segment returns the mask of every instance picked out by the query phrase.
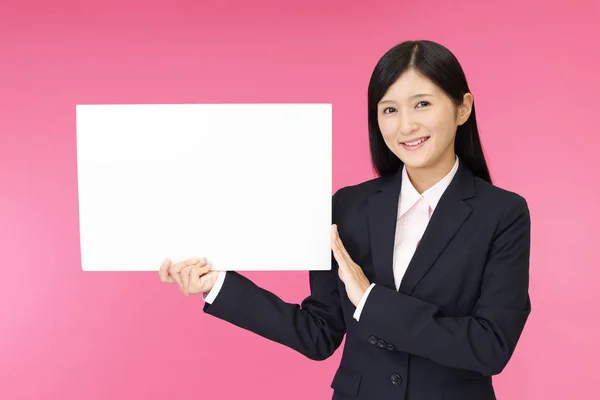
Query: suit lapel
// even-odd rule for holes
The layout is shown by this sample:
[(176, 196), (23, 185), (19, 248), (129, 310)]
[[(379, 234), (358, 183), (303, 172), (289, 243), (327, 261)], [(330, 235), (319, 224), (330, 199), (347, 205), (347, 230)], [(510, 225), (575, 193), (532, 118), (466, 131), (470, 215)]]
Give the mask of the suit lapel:
[[(467, 167), (461, 162), (454, 178), (442, 196), (435, 210), (403, 278), (399, 290), (406, 294), (411, 294), (419, 282), (426, 274), (471, 213), (471, 208), (463, 201), (475, 195), (473, 175)], [(396, 174), (383, 180), (378, 190), (369, 197), (369, 235), (375, 272), (378, 284), (395, 290), (393, 270), (393, 257), (398, 207), (402, 176), (401, 169)]]
[(471, 209), (463, 200), (475, 195), (473, 175), (462, 161), (454, 178), (442, 196), (433, 214), (403, 278), (399, 291), (410, 295), (420, 281), (426, 274), (471, 213)]
[(377, 283), (395, 290), (393, 271), (393, 256), (395, 236), (398, 205), (402, 177), (400, 168), (399, 172), (383, 181), (377, 192), (372, 194), (368, 199), (369, 209), (369, 234), (374, 268), (377, 279)]

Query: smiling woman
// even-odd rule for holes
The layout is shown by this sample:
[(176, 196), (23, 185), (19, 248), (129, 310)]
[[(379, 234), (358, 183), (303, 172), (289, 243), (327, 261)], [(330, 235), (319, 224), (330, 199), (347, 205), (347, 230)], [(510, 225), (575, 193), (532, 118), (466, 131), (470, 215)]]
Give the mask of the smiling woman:
[[(389, 150), (400, 159), (409, 170), (409, 175), (413, 176), (416, 170), (424, 171), (434, 166), (439, 170), (437, 178), (441, 178), (451, 167), (455, 161), (454, 144), (457, 126), (461, 125), (468, 119), (472, 106), (472, 97), (471, 93), (466, 93), (462, 103), (457, 107), (450, 97), (428, 79), (411, 68), (391, 85), (383, 99), (378, 104), (378, 123), (383, 138)], [(435, 173), (430, 176), (436, 179)]]
[(450, 51), (433, 42), (423, 41), (418, 43), (406, 42), (393, 48), (384, 55), (375, 68), (369, 85), (368, 104), (369, 136), (375, 169), (381, 177), (395, 173), (402, 164), (408, 169), (411, 180), (416, 180), (424, 188), (439, 180), (451, 169), (457, 155), (472, 171), (475, 175), (491, 183), (491, 180), (480, 143), (475, 114), (474, 100), (459, 62)]
[(491, 377), (501, 372), (510, 360), (531, 310), (529, 293), (530, 214), (524, 197), (492, 185), (479, 138), (474, 102), (460, 64), (448, 49), (431, 41), (409, 41), (393, 47), (380, 59), (373, 72), (368, 88), (368, 116), (371, 159), (379, 178), (337, 190), (333, 197), (332, 258), (331, 271), (310, 271), (310, 295), (300, 304), (290, 304), (235, 271), (213, 271), (205, 259), (188, 260), (172, 265), (168, 260), (160, 267), (160, 281), (177, 284), (184, 294), (204, 294), (204, 312), (294, 349), (312, 360), (324, 360), (334, 353), (347, 335), (340, 366), (332, 380), (333, 399), (495, 400)]

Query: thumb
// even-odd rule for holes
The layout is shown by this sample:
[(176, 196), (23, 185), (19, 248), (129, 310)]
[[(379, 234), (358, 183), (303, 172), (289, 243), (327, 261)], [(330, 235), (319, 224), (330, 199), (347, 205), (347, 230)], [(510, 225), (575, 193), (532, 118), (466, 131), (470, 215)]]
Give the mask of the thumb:
[(338, 275), (340, 279), (341, 279), (343, 283), (345, 283), (346, 277), (346, 272), (344, 267), (338, 264)]
[(209, 281), (210, 281), (210, 277), (214, 271), (210, 271), (211, 265), (209, 264), (202, 267), (197, 267), (192, 269), (190, 276), (190, 280), (189, 285), (190, 292), (195, 294), (204, 292)]

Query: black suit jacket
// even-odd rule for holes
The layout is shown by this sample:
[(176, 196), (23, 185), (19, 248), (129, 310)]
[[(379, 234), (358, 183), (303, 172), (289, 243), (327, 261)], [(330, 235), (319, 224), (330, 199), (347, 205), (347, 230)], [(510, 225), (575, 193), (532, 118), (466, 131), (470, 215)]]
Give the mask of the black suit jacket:
[(257, 286), (241, 274), (228, 271), (220, 292), (212, 304), (204, 304), (205, 312), (291, 348), (314, 360), (323, 360), (333, 354), (347, 335), (340, 365), (332, 381), (333, 399), (396, 400), (495, 400), (491, 376), (501, 372), (512, 355), (530, 312), (529, 294), (530, 218), (527, 203), (521, 196), (494, 186), (474, 176), (464, 163), (460, 163), (459, 170), (440, 200), (398, 290), (394, 286), (392, 263), (398, 202), (401, 185), (401, 171), (389, 178), (380, 178), (340, 189), (333, 196), (333, 220), (338, 226), (341, 238), (353, 260), (361, 266), (369, 281), (376, 284), (368, 297), (358, 322), (352, 317), (356, 307), (349, 301), (334, 260), (330, 271), (310, 271), (310, 294), (300, 305), (287, 303), (274, 294)]

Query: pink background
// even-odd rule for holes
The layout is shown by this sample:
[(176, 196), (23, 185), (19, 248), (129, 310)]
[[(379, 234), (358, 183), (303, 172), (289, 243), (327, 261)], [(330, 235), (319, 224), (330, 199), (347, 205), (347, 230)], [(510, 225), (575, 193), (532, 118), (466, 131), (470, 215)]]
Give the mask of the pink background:
[[(495, 381), (500, 400), (600, 399), (598, 382), (600, 275), (597, 241), (600, 237), (598, 95), (600, 91), (598, 47), (599, 1), (547, 2), (540, 8), (523, 1), (395, 2), (340, 2), (224, 1), (218, 6), (192, 1), (11, 1), (0, 5), (0, 253), (4, 272), (0, 281), (0, 396), (1, 400), (194, 399), (204, 398), (330, 399), (330, 383), (341, 353), (322, 363), (308, 361), (292, 351), (202, 313), (202, 298), (182, 296), (174, 286), (161, 285), (155, 273), (82, 273), (79, 259), (75, 124), (75, 104), (90, 103), (332, 102), (334, 111), (334, 189), (371, 178), (366, 131), (366, 89), (373, 66), (388, 48), (405, 39), (428, 38), (445, 44), (460, 58), (475, 96), (482, 138), (496, 184), (523, 194), (529, 200), (533, 221), (531, 288), (533, 312), (511, 363)], [(307, 272), (246, 273), (258, 284), (295, 303), (308, 294)]]

